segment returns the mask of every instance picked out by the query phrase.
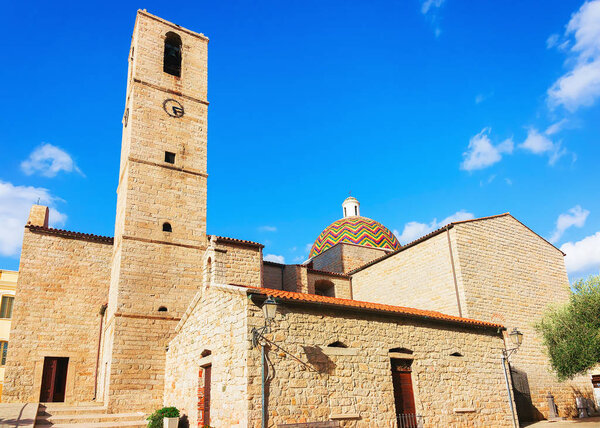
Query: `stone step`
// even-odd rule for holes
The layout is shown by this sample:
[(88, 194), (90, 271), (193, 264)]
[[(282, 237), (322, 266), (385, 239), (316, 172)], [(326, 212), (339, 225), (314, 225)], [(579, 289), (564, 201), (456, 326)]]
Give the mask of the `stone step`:
[(46, 428), (50, 427), (57, 428), (108, 428), (131, 427), (140, 427), (138, 428), (147, 427), (147, 420), (136, 420), (134, 421), (123, 421), (117, 422), (113, 421), (99, 422), (90, 422), (68, 423), (53, 424), (49, 425), (40, 424), (36, 423), (35, 427), (41, 427)]
[(38, 414), (42, 415), (46, 414), (51, 415), (74, 414), (99, 413), (106, 413), (107, 409), (102, 403), (89, 405), (77, 406), (52, 403), (40, 403)]
[(87, 422), (88, 423), (111, 422), (123, 422), (138, 421), (145, 418), (145, 414), (141, 412), (133, 412), (131, 413), (120, 413), (116, 414), (100, 413), (78, 414), (71, 414), (51, 415), (47, 414), (39, 415), (36, 419), (36, 424), (40, 426), (55, 426), (58, 424), (70, 424)]

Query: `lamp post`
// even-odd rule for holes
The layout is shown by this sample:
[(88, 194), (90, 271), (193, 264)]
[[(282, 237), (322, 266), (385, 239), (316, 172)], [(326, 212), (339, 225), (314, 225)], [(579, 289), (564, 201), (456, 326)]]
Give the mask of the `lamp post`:
[(504, 373), (510, 407), (512, 416), (513, 424), (514, 428), (517, 428), (516, 417), (511, 393), (510, 388), (506, 366), (510, 356), (521, 346), (523, 339), (523, 334), (515, 327), (508, 335), (513, 343), (514, 347), (510, 349), (502, 349), (502, 362)]
[(265, 348), (265, 342), (260, 340), (265, 334), (270, 332), (270, 326), (276, 315), (278, 303), (271, 297), (269, 297), (263, 302), (262, 309), (264, 316), (264, 326), (259, 328), (253, 327), (252, 330), (252, 349), (259, 345), (261, 346), (261, 402), (262, 404), (261, 409), (262, 413), (261, 420), (261, 427), (266, 428), (267, 417), (267, 413), (265, 391), (266, 374), (265, 365), (266, 361)]

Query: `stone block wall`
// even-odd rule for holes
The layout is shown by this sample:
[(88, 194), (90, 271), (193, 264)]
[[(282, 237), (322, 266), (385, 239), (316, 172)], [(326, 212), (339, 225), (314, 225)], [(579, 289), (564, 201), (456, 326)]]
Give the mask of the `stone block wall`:
[[(415, 245), (408, 247), (397, 253), (372, 265), (352, 274), (352, 283), (353, 299), (423, 309), (433, 310), (452, 315), (459, 315), (457, 296), (453, 274), (447, 235), (443, 232)], [(471, 316), (463, 310), (461, 316)], [(462, 300), (462, 290), (459, 283), (459, 292)]]
[[(539, 418), (548, 416), (546, 395), (549, 391), (554, 395), (561, 417), (574, 412), (574, 395), (579, 393), (592, 397), (590, 378), (582, 376), (569, 382), (559, 383), (550, 371), (550, 366), (539, 336), (533, 326), (541, 317), (548, 305), (567, 302), (571, 293), (562, 253), (511, 216), (507, 215), (479, 221), (457, 224), (454, 228), (457, 238), (457, 262), (459, 266), (459, 279), (464, 285), (469, 317), (501, 323), (510, 330), (516, 326), (524, 334), (523, 345), (511, 358), (513, 368), (525, 374), (528, 380), (533, 404), (536, 410), (533, 416)], [(513, 347), (509, 340), (507, 346)]]
[(307, 285), (308, 293), (315, 294), (315, 283), (318, 281), (327, 281), (334, 285), (335, 297), (347, 299), (352, 299), (351, 290), (350, 278), (339, 275), (335, 275), (316, 271), (309, 269), (307, 273), (308, 283)]
[[(394, 427), (396, 419), (389, 350), (400, 346), (413, 351), (412, 376), (417, 412), (424, 417), (424, 427), (457, 426), (512, 427), (501, 362), (499, 356), (504, 341), (495, 330), (484, 330), (438, 324), (365, 313), (354, 313), (330, 308), (327, 312), (308, 307), (283, 303), (269, 338), (278, 346), (269, 348), (269, 359), (274, 365), (274, 379), (268, 383), (268, 427), (289, 423), (330, 421), (333, 415), (344, 427)], [(248, 388), (250, 427), (260, 427), (261, 413), (260, 362), (260, 348), (249, 350), (247, 356)], [(256, 306), (249, 305), (248, 334), (253, 326), (258, 327), (263, 323), (262, 311)], [(337, 341), (341, 342), (349, 348), (328, 348), (327, 345)], [(450, 356), (455, 352), (460, 352), (462, 357)]]
[(273, 262), (263, 261), (263, 283), (262, 287), (267, 288), (283, 290), (283, 274), (285, 265)]
[[(164, 406), (177, 406), (189, 419), (190, 426), (198, 426), (198, 390), (205, 387), (200, 379), (199, 369), (206, 364), (212, 365), (211, 398), (211, 416), (210, 425), (217, 427), (248, 427), (248, 408), (247, 391), (248, 385), (246, 361), (249, 344), (246, 315), (248, 302), (244, 289), (227, 286), (215, 285), (199, 293), (192, 302), (186, 314), (177, 327), (177, 334), (170, 343), (166, 358), (166, 366)], [(204, 356), (209, 351), (210, 355)]]
[(312, 259), (312, 265), (314, 269), (338, 273), (346, 273), (384, 255), (389, 252), (383, 249), (343, 243), (332, 246)]
[(110, 273), (110, 262), (113, 246), (107, 243), (66, 237), (25, 228), (16, 295), (14, 305), (10, 340), (2, 402), (35, 402), (39, 401), (44, 357), (69, 357), (65, 400), (69, 403), (91, 401), (94, 397), (94, 383), (100, 326), (100, 307), (107, 302)]
[(253, 246), (218, 240), (218, 249), (225, 251), (224, 259), (225, 277), (225, 283), (242, 285), (260, 287), (262, 283), (262, 251), (261, 247)]

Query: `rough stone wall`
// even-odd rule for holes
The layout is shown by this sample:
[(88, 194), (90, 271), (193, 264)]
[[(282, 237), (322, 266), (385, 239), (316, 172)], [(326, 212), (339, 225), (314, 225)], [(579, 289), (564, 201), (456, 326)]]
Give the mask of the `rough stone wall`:
[[(443, 232), (411, 247), (407, 248), (352, 275), (352, 289), (353, 299), (416, 308), (434, 310), (453, 315), (459, 315), (458, 306), (447, 234)], [(461, 316), (470, 316), (464, 310)], [(458, 292), (462, 294), (460, 282)]]
[(278, 289), (283, 289), (283, 275), (284, 265), (276, 263), (268, 262), (263, 262), (263, 273), (264, 277), (262, 286), (265, 288)]
[[(199, 380), (199, 370), (203, 362), (212, 364), (211, 397), (211, 416), (210, 425), (217, 427), (247, 427), (248, 406), (247, 391), (248, 385), (246, 364), (249, 341), (246, 316), (248, 302), (244, 289), (217, 285), (205, 290), (197, 295), (177, 329), (177, 334), (170, 343), (166, 358), (166, 370), (164, 406), (177, 406), (189, 419), (190, 426), (198, 426), (198, 389), (204, 386)], [(202, 353), (208, 350), (211, 354), (209, 358), (203, 358)]]
[(560, 415), (564, 416), (573, 411), (574, 401), (573, 394), (579, 391), (591, 397), (592, 391), (589, 377), (578, 377), (573, 381), (559, 384), (550, 372), (550, 367), (540, 339), (533, 327), (550, 304), (567, 302), (570, 294), (569, 284), (562, 253), (509, 215), (484, 220), (459, 224), (454, 227), (457, 238), (457, 262), (460, 266), (460, 279), (464, 285), (469, 316), (473, 318), (498, 322), (506, 326), (509, 331), (516, 326), (524, 334), (523, 345), (511, 358), (512, 367), (527, 374), (533, 404), (539, 413), (535, 417), (548, 416), (546, 393), (551, 392), (555, 397)]
[(218, 248), (226, 251), (225, 256), (225, 282), (228, 284), (233, 284), (260, 287), (262, 282), (261, 274), (262, 256), (261, 248), (252, 246), (241, 245), (233, 243), (218, 241)]
[(13, 311), (12, 326), (2, 402), (35, 402), (39, 401), (44, 356), (69, 357), (66, 396), (66, 402), (91, 401), (94, 397), (94, 380), (100, 323), (99, 307), (107, 301), (110, 275), (110, 260), (113, 248), (110, 244), (63, 237), (25, 229), (20, 264), (18, 283)]
[[(274, 366), (275, 378), (268, 384), (269, 428), (286, 423), (329, 421), (332, 415), (337, 415), (342, 426), (361, 427), (395, 427), (395, 410), (389, 350), (398, 346), (413, 350), (412, 376), (417, 414), (424, 416), (424, 427), (458, 426), (463, 427), (475, 426), (512, 427), (500, 357), (503, 340), (495, 331), (472, 329), (362, 313), (353, 313), (331, 310), (324, 312), (310, 308), (284, 304), (273, 325), (273, 331), (269, 336), (281, 349), (270, 346), (269, 358)], [(250, 402), (250, 427), (259, 427), (261, 418), (260, 348), (249, 350), (247, 359), (249, 380), (248, 391)], [(252, 304), (249, 309), (248, 331), (263, 324), (262, 311)], [(345, 349), (326, 347), (336, 340), (349, 346)], [(300, 358), (303, 365), (282, 350)], [(461, 352), (462, 357), (449, 356), (455, 352)]]
[(335, 297), (347, 299), (351, 299), (350, 278), (316, 272), (310, 269), (307, 274), (308, 282), (308, 293), (315, 294), (315, 283), (318, 281), (326, 281), (330, 282), (334, 285), (335, 293)]

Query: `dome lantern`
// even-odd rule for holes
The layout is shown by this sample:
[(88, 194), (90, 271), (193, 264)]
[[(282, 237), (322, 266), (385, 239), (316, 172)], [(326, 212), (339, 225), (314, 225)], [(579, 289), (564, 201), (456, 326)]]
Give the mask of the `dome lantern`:
[(346, 198), (342, 204), (343, 210), (343, 217), (345, 218), (355, 216), (360, 216), (360, 205), (359, 201), (355, 198), (351, 196)]

